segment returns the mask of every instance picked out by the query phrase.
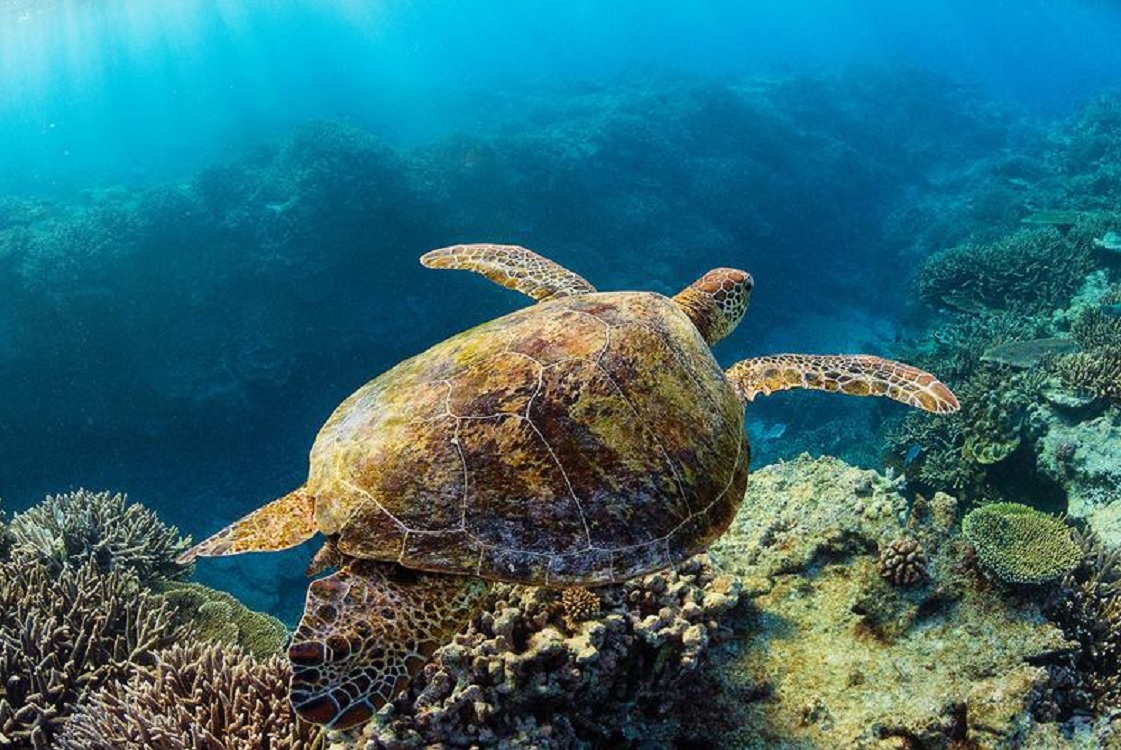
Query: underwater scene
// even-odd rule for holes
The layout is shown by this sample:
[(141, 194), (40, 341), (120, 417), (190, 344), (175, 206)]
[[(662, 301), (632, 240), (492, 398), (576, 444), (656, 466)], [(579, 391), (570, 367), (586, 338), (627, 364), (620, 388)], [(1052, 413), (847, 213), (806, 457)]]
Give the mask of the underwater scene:
[(542, 750), (1121, 750), (1121, 6), (1105, 1), (657, 0), (291, 0), (0, 0), (0, 750), (391, 750), (515, 748)]

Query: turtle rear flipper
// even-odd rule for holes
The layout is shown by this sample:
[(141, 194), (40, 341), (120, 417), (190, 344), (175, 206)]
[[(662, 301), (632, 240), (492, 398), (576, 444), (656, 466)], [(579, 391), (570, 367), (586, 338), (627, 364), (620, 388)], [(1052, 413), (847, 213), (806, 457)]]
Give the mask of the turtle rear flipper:
[(813, 355), (784, 354), (746, 359), (732, 366), (725, 374), (744, 401), (751, 401), (758, 394), (768, 395), (774, 391), (802, 388), (863, 396), (884, 396), (927, 411), (937, 413), (953, 413), (960, 408), (958, 400), (948, 388), (930, 373), (900, 362), (869, 355)]
[(198, 557), (224, 556), (257, 551), (277, 551), (293, 547), (312, 537), (317, 531), (314, 515), (314, 498), (302, 487), (284, 496), (275, 500), (233, 523), (191, 548), (177, 558), (177, 563), (186, 564)]
[(421, 257), (420, 262), (426, 267), (471, 270), (506, 288), (521, 292), (539, 302), (567, 296), (593, 293), (597, 290), (579, 275), (548, 259), (521, 246), (488, 244), (467, 244), (446, 247), (428, 252)]
[(304, 720), (333, 729), (343, 729), (363, 723), (400, 692), (440, 645), (444, 645), (474, 614), (490, 586), (481, 579), (467, 576), (422, 573), (389, 563), (358, 559), (336, 574), (311, 582), (302, 619), (287, 651), (293, 669), (291, 697), (293, 708)]

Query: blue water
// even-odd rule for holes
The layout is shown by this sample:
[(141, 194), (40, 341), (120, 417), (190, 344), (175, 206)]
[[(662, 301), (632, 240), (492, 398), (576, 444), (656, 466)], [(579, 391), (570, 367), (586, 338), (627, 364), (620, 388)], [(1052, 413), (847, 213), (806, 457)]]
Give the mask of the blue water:
[[(973, 165), (1045, 143), (1048, 130), (1121, 81), (1121, 10), (1107, 2), (583, 2), (40, 2), (0, 1), (0, 445), (0, 494), (9, 510), (78, 486), (124, 490), (199, 537), (303, 481), (308, 449), (319, 425), (342, 398), (386, 367), (460, 329), (526, 303), (476, 278), (423, 271), (415, 261), (423, 251), (453, 242), (489, 240), (525, 244), (570, 266), (602, 288), (644, 288), (672, 294), (712, 266), (738, 265), (754, 272), (758, 289), (744, 325), (716, 350), (722, 362), (776, 350), (889, 353), (919, 331), (912, 276), (921, 253), (961, 240), (969, 228), (908, 226), (899, 211)], [(797, 395), (754, 404), (748, 415), (761, 461), (804, 449), (840, 452), (873, 435), (895, 405)], [(292, 596), (264, 592), (249, 603), (290, 614), (300, 606), (300, 575), (289, 571)], [(239, 586), (266, 590), (280, 573), (260, 567)], [(875, 448), (846, 456), (875, 466)]]

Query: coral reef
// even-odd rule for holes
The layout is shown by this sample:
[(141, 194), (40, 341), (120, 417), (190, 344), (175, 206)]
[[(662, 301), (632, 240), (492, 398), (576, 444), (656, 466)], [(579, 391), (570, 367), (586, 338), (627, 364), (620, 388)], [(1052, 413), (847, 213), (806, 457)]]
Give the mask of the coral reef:
[(34, 562), (0, 563), (0, 676), (0, 746), (7, 748), (46, 750), (76, 704), (89, 692), (127, 677), (135, 667), (151, 665), (153, 651), (170, 645), (184, 636), (184, 631), (172, 622), (172, 608), (162, 599), (147, 592), (133, 573), (126, 569), (104, 572), (92, 560), (79, 567), (66, 567), (53, 572)]
[(1082, 551), (1073, 537), (1071, 529), (1063, 520), (1021, 504), (1013, 503), (992, 503), (973, 509), (962, 519), (962, 535), (973, 545), (982, 564), (1000, 580), (1011, 583), (1026, 584), (1043, 584), (1057, 581), (1074, 569), (1082, 557)]
[[(1042, 696), (1053, 677), (1041, 664), (1070, 652), (1060, 630), (1044, 621), (1037, 601), (1007, 597), (979, 583), (970, 568), (968, 546), (954, 535), (957, 501), (944, 494), (908, 502), (896, 481), (832, 458), (803, 457), (753, 472), (745, 502), (729, 531), (709, 551), (677, 569), (594, 591), (602, 602), (600, 614), (589, 621), (568, 617), (564, 600), (585, 595), (500, 585), (466, 632), (436, 653), (410, 690), (363, 729), (333, 735), (331, 747), (388, 750), (429, 747), (652, 748), (710, 747), (719, 750), (811, 750), (840, 747), (879, 750), (919, 747), (929, 750), (1002, 750), (1059, 738), (1050, 749), (1069, 746), (1044, 715)], [(927, 574), (900, 588), (883, 578), (878, 553), (899, 539), (914, 565), (921, 544)]]
[(317, 750), (323, 743), (320, 731), (295, 719), (287, 698), (289, 670), (287, 663), (276, 657), (258, 662), (235, 646), (195, 645), (173, 647), (156, 654), (153, 667), (136, 672), (126, 683), (112, 683), (89, 695), (75, 713), (53, 747), (59, 750), (197, 750), (201, 748), (221, 748), (225, 750)]
[(1078, 536), (1084, 555), (1078, 566), (1063, 577), (1059, 589), (1049, 603), (1045, 614), (1062, 628), (1064, 635), (1078, 647), (1052, 664), (1052, 702), (1037, 709), (1064, 719), (1081, 714), (1108, 716), (1121, 710), (1121, 567), (1118, 549), (1106, 550), (1093, 534)]
[(726, 624), (739, 599), (739, 587), (731, 577), (717, 573), (704, 557), (695, 557), (674, 570), (657, 573), (620, 585), (598, 589), (602, 612), (595, 620), (575, 621), (566, 615), (563, 593), (546, 589), (500, 585), (467, 631), (440, 650), (390, 712), (384, 712), (366, 727), (353, 733), (349, 741), (368, 748), (404, 748), (489, 746), (546, 748), (671, 746), (703, 737), (706, 728), (686, 719), (698, 696), (713, 690), (706, 686), (708, 652), (731, 634)]
[(1072, 296), (1092, 268), (1088, 244), (1072, 242), (1053, 229), (1020, 230), (1001, 239), (986, 243), (968, 243), (934, 253), (924, 263), (918, 274), (919, 294), (933, 304), (950, 304), (961, 308), (963, 298), (981, 307), (1030, 313), (1053, 309)]
[[(1046, 729), (1032, 720), (1030, 710), (1048, 681), (1048, 672), (1032, 662), (1062, 651), (1065, 642), (1059, 630), (1044, 624), (1036, 602), (1009, 599), (996, 606), (995, 593), (972, 585), (964, 547), (953, 533), (957, 503), (946, 494), (907, 503), (890, 481), (874, 472), (850, 467), (832, 458), (805, 458), (754, 472), (745, 503), (727, 536), (716, 543), (712, 555), (739, 571), (752, 607), (730, 645), (716, 659), (723, 680), (729, 728), (714, 735), (709, 746), (729, 750), (812, 750), (829, 748), (950, 750), (962, 747), (990, 750), (1017, 747)], [(929, 577), (908, 588), (893, 587), (881, 577), (875, 550), (901, 535), (919, 540), (929, 556)]]
[(91, 560), (103, 571), (130, 570), (145, 584), (160, 579), (184, 578), (190, 569), (176, 563), (175, 558), (190, 546), (190, 540), (181, 536), (177, 528), (165, 524), (151, 511), (138, 503), (129, 503), (125, 495), (80, 490), (70, 493), (47, 497), (43, 502), (15, 516), (9, 526), (13, 541), (12, 557), (16, 560), (41, 562), (54, 572), (70, 567), (78, 567)]
[(194, 639), (203, 642), (212, 642), (237, 646), (252, 656), (262, 659), (282, 654), (289, 634), (283, 622), (273, 616), (252, 611), (230, 594), (195, 583), (181, 582), (158, 582), (153, 588), (173, 605), (176, 611), (175, 621), (189, 628)]
[[(954, 389), (962, 405), (961, 412), (946, 420), (920, 420), (909, 414), (887, 435), (891, 454), (895, 457), (892, 464), (904, 472), (917, 489), (924, 492), (953, 491), (964, 499), (973, 500), (986, 496), (1001, 496), (1007, 491), (991, 478), (1001, 467), (995, 466), (1011, 459), (1020, 447), (1034, 437), (1036, 425), (1030, 417), (1046, 379), (1046, 371), (1039, 367), (1026, 370), (1017, 370), (984, 363), (975, 369)], [(913, 461), (907, 461), (905, 457), (915, 445), (920, 452)]]

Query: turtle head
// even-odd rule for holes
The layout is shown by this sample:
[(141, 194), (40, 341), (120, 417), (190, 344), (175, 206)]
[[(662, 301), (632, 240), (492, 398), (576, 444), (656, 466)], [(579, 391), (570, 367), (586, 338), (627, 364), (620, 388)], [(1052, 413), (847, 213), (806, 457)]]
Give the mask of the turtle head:
[(752, 276), (745, 271), (729, 268), (718, 268), (710, 271), (672, 298), (691, 320), (709, 345), (714, 344), (732, 332), (741, 320), (748, 306), (754, 283)]

